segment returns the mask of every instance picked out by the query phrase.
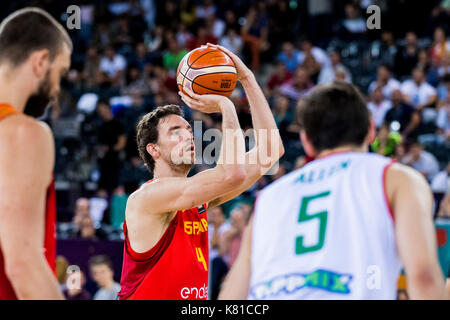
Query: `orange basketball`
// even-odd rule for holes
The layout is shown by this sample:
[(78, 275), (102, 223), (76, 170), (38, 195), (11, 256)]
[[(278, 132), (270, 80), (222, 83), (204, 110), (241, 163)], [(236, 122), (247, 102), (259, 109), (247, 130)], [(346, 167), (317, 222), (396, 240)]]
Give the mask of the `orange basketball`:
[(230, 96), (236, 85), (237, 79), (237, 74), (235, 66), (231, 58), (226, 54), (218, 49), (203, 47), (193, 50), (185, 55), (178, 67), (177, 72), (177, 83), (179, 90), (183, 92), (183, 88), (187, 88), (198, 94), (216, 94), (226, 96)]

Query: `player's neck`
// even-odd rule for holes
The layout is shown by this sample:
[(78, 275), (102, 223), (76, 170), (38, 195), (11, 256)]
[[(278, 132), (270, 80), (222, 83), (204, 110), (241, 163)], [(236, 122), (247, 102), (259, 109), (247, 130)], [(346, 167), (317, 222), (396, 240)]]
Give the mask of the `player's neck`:
[(156, 179), (166, 177), (187, 177), (187, 176), (189, 172), (190, 168), (183, 166), (171, 166), (165, 163), (164, 164), (160, 163), (159, 164), (156, 168), (155, 168), (153, 176), (155, 180)]
[(332, 149), (325, 150), (319, 153), (316, 157), (316, 159), (323, 158), (331, 155), (340, 153), (357, 152), (367, 152), (367, 146), (358, 146), (360, 147), (354, 146), (341, 146), (343, 147), (339, 147)]
[(14, 107), (18, 111), (22, 113), (24, 109), (29, 96), (30, 89), (29, 88), (29, 82), (23, 80), (27, 78), (23, 74), (22, 76), (20, 68), (16, 69), (12, 69), (8, 66), (2, 65), (0, 68), (0, 83), (2, 84), (0, 87), (0, 103), (5, 103), (9, 104)]

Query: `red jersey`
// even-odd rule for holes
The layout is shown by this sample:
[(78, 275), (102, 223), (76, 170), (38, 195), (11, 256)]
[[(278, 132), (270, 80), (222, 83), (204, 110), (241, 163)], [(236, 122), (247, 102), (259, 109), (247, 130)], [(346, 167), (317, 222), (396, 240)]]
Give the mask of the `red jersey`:
[[(56, 198), (53, 180), (47, 190), (46, 209), (45, 223), (45, 237), (43, 245), (47, 262), (55, 274), (56, 268)], [(17, 298), (12, 286), (5, 273), (5, 268), (4, 261), (1, 249), (0, 250), (0, 300), (16, 300)], [(0, 120), (1, 120), (10, 115), (19, 113), (11, 106), (6, 104), (0, 104)]]
[(118, 295), (120, 300), (176, 300), (181, 299), (198, 300), (207, 298), (208, 282), (208, 241), (206, 203), (199, 207), (186, 210), (178, 211), (161, 238), (153, 248), (143, 253), (136, 253), (130, 245), (125, 221), (123, 228), (125, 237), (123, 265), (121, 279), (121, 290)]

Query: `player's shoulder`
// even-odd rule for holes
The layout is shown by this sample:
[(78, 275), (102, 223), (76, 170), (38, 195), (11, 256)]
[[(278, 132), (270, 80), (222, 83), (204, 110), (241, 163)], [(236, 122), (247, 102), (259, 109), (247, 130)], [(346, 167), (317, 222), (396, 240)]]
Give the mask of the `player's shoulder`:
[(6, 149), (12, 150), (20, 149), (22, 154), (31, 154), (35, 156), (48, 154), (52, 155), (53, 139), (52, 131), (46, 123), (45, 123), (23, 114), (16, 114), (7, 119), (9, 120), (2, 129), (2, 135), (10, 137), (4, 140), (2, 146)]
[(140, 203), (147, 200), (150, 193), (158, 187), (158, 182), (161, 180), (157, 179), (152, 179), (143, 184), (129, 196), (127, 202), (127, 206), (139, 206)]
[(405, 185), (409, 185), (413, 184), (416, 185), (429, 186), (424, 176), (419, 172), (413, 168), (409, 166), (396, 162), (392, 162), (386, 170), (386, 179), (385, 181), (386, 185), (392, 184)]

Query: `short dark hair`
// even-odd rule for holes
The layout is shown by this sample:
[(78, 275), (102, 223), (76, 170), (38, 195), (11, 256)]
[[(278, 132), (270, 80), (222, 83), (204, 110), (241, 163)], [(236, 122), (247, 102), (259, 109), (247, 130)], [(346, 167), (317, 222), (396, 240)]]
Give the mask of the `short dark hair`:
[(306, 134), (317, 152), (346, 145), (351, 145), (360, 146), (364, 141), (369, 129), (370, 119), (370, 115), (364, 99), (359, 90), (354, 86), (350, 84), (341, 82), (335, 82), (328, 85), (322, 85), (317, 87), (299, 101), (297, 107), (297, 120), (301, 128)]
[(165, 117), (174, 114), (183, 117), (184, 115), (182, 110), (179, 105), (169, 104), (170, 105), (160, 106), (151, 112), (144, 115), (140, 120), (137, 125), (137, 131), (136, 138), (138, 149), (140, 156), (151, 172), (153, 172), (155, 166), (155, 162), (151, 155), (147, 152), (146, 148), (149, 143), (157, 143), (158, 139), (158, 125), (160, 120)]
[(111, 270), (115, 270), (113, 269), (113, 265), (111, 259), (106, 255), (98, 255), (91, 257), (88, 262), (89, 267), (92, 268), (93, 266), (104, 265), (108, 266)]
[(39, 8), (30, 7), (16, 11), (3, 20), (0, 26), (0, 62), (6, 60), (14, 66), (18, 66), (28, 58), (32, 52), (43, 49), (48, 49), (50, 54), (51, 61), (61, 52), (62, 44), (66, 43), (71, 51), (73, 47), (72, 42), (66, 30), (52, 17), (45, 11)]

